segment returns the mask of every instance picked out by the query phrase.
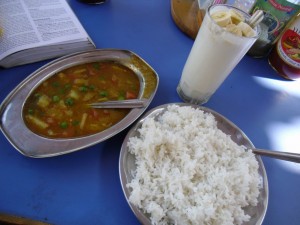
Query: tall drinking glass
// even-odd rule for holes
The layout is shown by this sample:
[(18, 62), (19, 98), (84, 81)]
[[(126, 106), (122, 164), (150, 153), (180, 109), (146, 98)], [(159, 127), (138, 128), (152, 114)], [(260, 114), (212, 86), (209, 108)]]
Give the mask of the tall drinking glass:
[(208, 9), (198, 33), (183, 70), (180, 82), (177, 88), (177, 92), (183, 101), (195, 104), (203, 104), (207, 102), (212, 95), (222, 83), (246, 53), (256, 40), (259, 34), (259, 27), (254, 27), (254, 36), (248, 37), (234, 34), (217, 24), (212, 17), (212, 14), (221, 11), (234, 10), (243, 15), (247, 22), (250, 17), (248, 14), (233, 6), (227, 5), (211, 5)]

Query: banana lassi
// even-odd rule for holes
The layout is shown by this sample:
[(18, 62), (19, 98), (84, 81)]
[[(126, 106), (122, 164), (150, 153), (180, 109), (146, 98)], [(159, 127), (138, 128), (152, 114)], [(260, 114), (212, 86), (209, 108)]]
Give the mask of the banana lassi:
[(247, 24), (247, 20), (251, 17), (248, 14), (238, 9), (228, 5), (214, 5), (209, 7), (195, 41), (183, 70), (181, 79), (177, 89), (179, 96), (186, 102), (197, 104), (204, 104), (211, 96), (221, 84), (250, 48), (257, 38), (258, 34), (257, 28), (253, 29)]

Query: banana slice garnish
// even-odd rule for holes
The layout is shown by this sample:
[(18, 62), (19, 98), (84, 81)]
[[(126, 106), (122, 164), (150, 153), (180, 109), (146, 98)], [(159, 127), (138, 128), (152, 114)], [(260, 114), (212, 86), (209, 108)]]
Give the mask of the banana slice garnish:
[(222, 27), (226, 27), (227, 25), (232, 23), (231, 18), (231, 14), (226, 11), (219, 11), (212, 13), (212, 15), (211, 16), (217, 24)]
[(231, 16), (231, 19), (232, 23), (236, 25), (240, 23), (240, 22), (244, 22), (245, 20), (244, 16), (239, 13), (236, 11), (232, 9), (230, 9), (229, 12)]
[(255, 32), (248, 24), (244, 22), (240, 22), (237, 26), (238, 27), (241, 29), (243, 36), (247, 37), (251, 37), (255, 36), (256, 33)]
[(233, 24), (229, 24), (226, 26), (226, 30), (232, 33), (237, 35), (238, 36), (242, 37), (243, 35), (242, 30), (237, 25)]
[(235, 10), (233, 9), (229, 9), (231, 10), (213, 12), (211, 15), (212, 19), (220, 26), (232, 33), (239, 36), (251, 37), (255, 36), (256, 32), (252, 29), (253, 28), (246, 23), (245, 24), (245, 20), (244, 16)]

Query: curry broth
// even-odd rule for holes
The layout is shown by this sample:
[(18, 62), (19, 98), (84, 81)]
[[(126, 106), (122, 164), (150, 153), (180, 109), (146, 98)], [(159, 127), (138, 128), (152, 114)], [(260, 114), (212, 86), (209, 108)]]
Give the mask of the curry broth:
[(140, 89), (140, 81), (136, 74), (128, 68), (120, 64), (109, 61), (103, 62), (96, 62), (77, 65), (66, 69), (52, 76), (40, 84), (30, 95), (26, 101), (23, 110), (23, 116), (25, 123), (30, 130), (39, 135), (51, 138), (68, 138), (85, 136), (97, 133), (106, 129), (112, 126), (121, 120), (129, 113), (130, 109), (95, 109), (88, 106), (89, 103), (113, 100), (133, 99), (138, 97)]

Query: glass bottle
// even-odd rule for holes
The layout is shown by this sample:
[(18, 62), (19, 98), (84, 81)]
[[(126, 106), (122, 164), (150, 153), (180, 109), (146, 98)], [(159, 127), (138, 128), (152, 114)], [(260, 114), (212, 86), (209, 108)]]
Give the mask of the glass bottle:
[(250, 11), (250, 14), (252, 14), (259, 9), (264, 11), (264, 18), (260, 24), (261, 29), (261, 33), (258, 39), (250, 49), (247, 54), (254, 57), (264, 57), (268, 55), (278, 39), (285, 27), (289, 22), (297, 13), (300, 9), (300, 0), (257, 0)]
[(233, 4), (233, 6), (234, 6), (248, 13), (250, 13), (248, 12), (252, 9), (254, 2), (255, 4), (255, 0), (235, 0)]
[(296, 18), (286, 30), (285, 30), (276, 44), (276, 47), (273, 48), (270, 54), (268, 59), (270, 64), (277, 72), (281, 76), (287, 79), (291, 80), (295, 80), (300, 79), (300, 18), (299, 13)]

